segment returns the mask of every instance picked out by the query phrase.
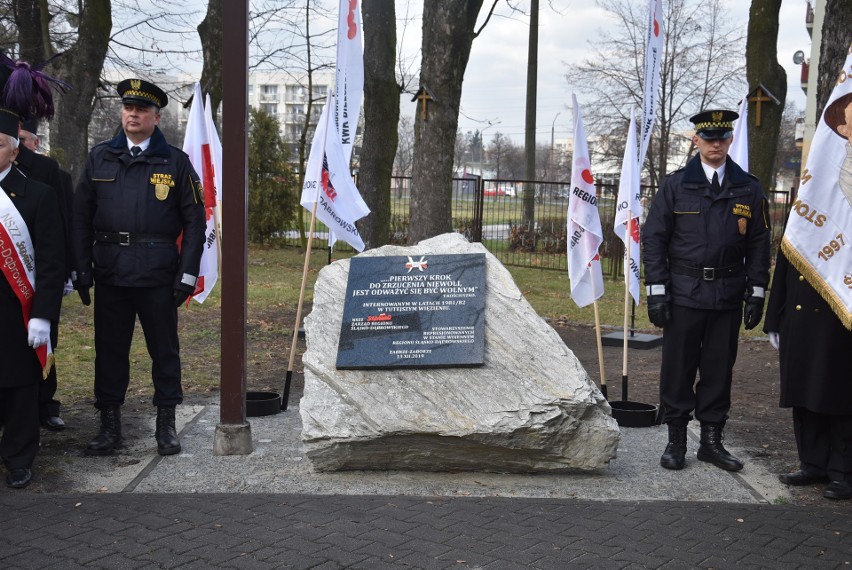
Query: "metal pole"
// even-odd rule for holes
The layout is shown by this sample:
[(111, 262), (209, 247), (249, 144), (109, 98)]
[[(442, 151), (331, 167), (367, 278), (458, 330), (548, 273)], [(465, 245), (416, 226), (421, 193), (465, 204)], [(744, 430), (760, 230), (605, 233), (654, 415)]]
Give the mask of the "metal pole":
[(223, 98), (225, 105), (223, 112), (223, 224), (227, 230), (229, 239), (223, 243), (221, 338), (220, 421), (224, 424), (243, 424), (246, 420), (245, 396), (246, 388), (246, 337), (245, 324), (247, 320), (247, 212), (248, 206), (247, 183), (248, 173), (247, 150), (248, 118), (247, 74), (248, 64), (248, 0), (230, 0), (223, 3), (223, 19), (226, 24), (223, 36), (224, 49), (223, 60), (224, 73)]

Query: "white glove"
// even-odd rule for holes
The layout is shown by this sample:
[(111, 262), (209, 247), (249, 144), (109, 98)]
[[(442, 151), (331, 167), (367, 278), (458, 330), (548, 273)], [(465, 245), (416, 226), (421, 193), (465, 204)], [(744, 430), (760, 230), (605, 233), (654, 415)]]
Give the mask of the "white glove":
[(780, 336), (778, 332), (773, 331), (768, 333), (769, 341), (772, 347), (779, 351), (780, 343)]
[(37, 348), (48, 343), (50, 331), (50, 323), (48, 320), (39, 318), (31, 318), (28, 327), (28, 343), (32, 348)]
[(69, 278), (66, 282), (64, 286), (63, 292), (63, 296), (66, 296), (74, 291), (73, 281)]

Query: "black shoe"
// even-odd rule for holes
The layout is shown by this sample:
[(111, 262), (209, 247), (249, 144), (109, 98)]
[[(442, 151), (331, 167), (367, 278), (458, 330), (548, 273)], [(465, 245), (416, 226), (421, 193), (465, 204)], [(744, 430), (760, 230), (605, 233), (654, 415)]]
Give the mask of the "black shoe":
[(159, 406), (157, 414), (155, 438), (157, 443), (157, 450), (159, 455), (172, 455), (181, 452), (181, 446), (176, 432), (175, 423), (175, 406)]
[(729, 471), (740, 471), (744, 466), (743, 462), (728, 452), (722, 444), (723, 434), (723, 424), (709, 424), (701, 423), (701, 432), (700, 445), (697, 455), (697, 459), (702, 461), (709, 462), (722, 469)]
[(824, 490), (823, 496), (826, 498), (836, 500), (847, 500), (852, 499), (852, 483), (845, 481), (831, 481)]
[(63, 420), (58, 416), (49, 416), (45, 417), (42, 417), (40, 421), (42, 427), (51, 431), (61, 431), (65, 429), (65, 424)]
[(795, 472), (778, 475), (778, 479), (784, 484), (792, 486), (804, 486), (819, 483), (824, 483), (829, 481), (827, 475), (801, 468)]
[(32, 473), (30, 469), (19, 468), (21, 469), (11, 469), (6, 476), (6, 482), (8, 487), (15, 489), (21, 489), (27, 487), (31, 481)]
[(120, 449), (122, 440), (121, 434), (120, 411), (120, 407), (109, 407), (100, 410), (101, 420), (101, 426), (99, 432), (88, 445), (85, 450), (85, 455), (96, 456), (100, 456), (111, 455), (115, 449)]

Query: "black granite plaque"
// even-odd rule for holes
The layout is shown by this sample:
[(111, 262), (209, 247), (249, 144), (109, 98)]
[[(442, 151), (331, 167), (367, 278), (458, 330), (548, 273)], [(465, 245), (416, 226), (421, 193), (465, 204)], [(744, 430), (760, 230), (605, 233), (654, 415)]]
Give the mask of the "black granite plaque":
[(351, 259), (336, 366), (342, 369), (459, 366), (481, 365), (484, 361), (485, 254), (454, 254), (448, 255), (357, 257)]

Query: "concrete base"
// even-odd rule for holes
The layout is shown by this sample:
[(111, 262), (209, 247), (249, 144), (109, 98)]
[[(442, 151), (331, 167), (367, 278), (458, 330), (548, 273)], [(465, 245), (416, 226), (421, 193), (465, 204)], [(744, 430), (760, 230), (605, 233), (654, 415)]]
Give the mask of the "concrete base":
[(213, 456), (236, 455), (248, 455), (252, 453), (253, 447), (251, 433), (251, 427), (249, 423), (237, 424), (220, 424), (216, 426), (213, 442)]

